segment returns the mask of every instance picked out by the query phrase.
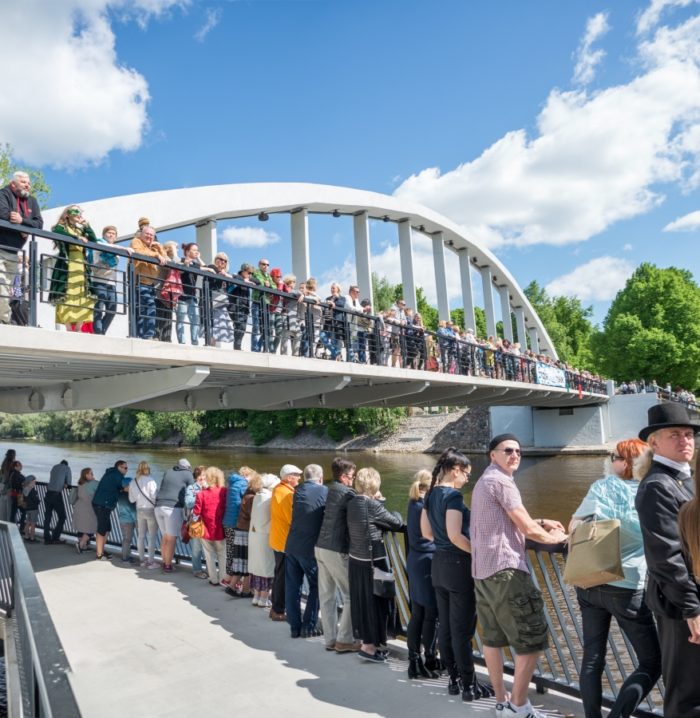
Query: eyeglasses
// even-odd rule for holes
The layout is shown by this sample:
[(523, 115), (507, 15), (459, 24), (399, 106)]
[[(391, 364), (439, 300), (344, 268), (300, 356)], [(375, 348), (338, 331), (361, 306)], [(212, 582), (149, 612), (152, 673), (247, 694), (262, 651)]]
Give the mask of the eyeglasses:
[(508, 447), (501, 450), (502, 451), (507, 455), (512, 455), (514, 454), (518, 456), (521, 456), (521, 449), (518, 448)]
[(461, 473), (468, 477), (471, 475), (471, 468), (469, 467), (461, 466), (460, 469)]
[(621, 456), (613, 452), (612, 451), (609, 455), (611, 462), (622, 461), (626, 460)]
[(269, 266), (269, 263), (267, 262), (261, 262), (260, 261), (259, 266)]

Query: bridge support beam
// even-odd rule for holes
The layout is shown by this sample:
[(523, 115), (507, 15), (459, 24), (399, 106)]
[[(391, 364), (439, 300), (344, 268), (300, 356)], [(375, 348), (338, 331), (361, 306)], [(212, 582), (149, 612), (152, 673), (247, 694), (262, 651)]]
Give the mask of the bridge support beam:
[(514, 308), (514, 312), (516, 320), (517, 340), (524, 351), (527, 347), (527, 332), (525, 322), (524, 308), (520, 305)]
[(292, 272), (297, 276), (297, 286), (304, 281), (310, 276), (309, 245), (308, 220), (308, 212), (305, 208), (291, 213), (291, 239), (292, 261)]
[(460, 275), (465, 327), (463, 329), (472, 328), (476, 332), (476, 323), (474, 307), (472, 278), (471, 274), (469, 251), (465, 248), (459, 250), (457, 253), (459, 260)]
[(500, 285), (498, 288), (501, 306), (501, 310), (504, 332), (504, 338), (512, 343), (514, 341), (511, 314), (509, 288), (505, 285)]
[(398, 223), (401, 271), (403, 290), (403, 298), (409, 308), (416, 309), (416, 292), (414, 279), (413, 262), (412, 231), (410, 220), (405, 220)]
[(57, 411), (83, 409), (113, 408), (151, 399), (187, 388), (199, 386), (210, 374), (209, 366), (194, 365), (75, 381), (69, 384), (57, 385), (0, 393), (0, 410), (12, 413), (22, 413), (36, 411)]
[(487, 335), (496, 338), (496, 323), (494, 302), (492, 284), (492, 276), (490, 267), (487, 265), (479, 268), (482, 280), (483, 287), (484, 307), (486, 318)]
[(447, 287), (445, 260), (445, 252), (442, 232), (437, 232), (432, 235), (433, 258), (439, 318), (441, 320), (450, 320), (449, 305)]
[(357, 214), (353, 217), (353, 224), (357, 283), (360, 289), (360, 295), (362, 299), (367, 298), (374, 304), (372, 288), (371, 272), (369, 221), (368, 212), (364, 211)]
[[(351, 406), (359, 406), (372, 405), (381, 406), (386, 401), (400, 397), (419, 396), (431, 383), (427, 381), (403, 381), (380, 384), (374, 384), (370, 382), (367, 386), (353, 387), (350, 400), (340, 392), (328, 393), (310, 400), (308, 399), (294, 403), (295, 408), (341, 408)], [(401, 405), (406, 406), (407, 402), (403, 401)], [(286, 408), (281, 406), (276, 408)]]
[(214, 262), (214, 257), (218, 251), (217, 246), (217, 222), (214, 220), (206, 220), (196, 225), (196, 241), (200, 249), (202, 261), (206, 264), (210, 264)]
[(530, 347), (532, 351), (539, 354), (540, 352), (539, 338), (538, 336), (536, 327), (528, 327), (528, 333), (530, 340)]

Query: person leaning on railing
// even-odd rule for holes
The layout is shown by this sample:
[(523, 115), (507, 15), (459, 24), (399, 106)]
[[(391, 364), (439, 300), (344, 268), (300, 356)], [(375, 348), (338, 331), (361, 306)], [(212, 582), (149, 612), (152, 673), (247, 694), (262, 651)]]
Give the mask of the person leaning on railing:
[[(43, 221), (38, 202), (30, 193), (31, 181), (27, 172), (16, 171), (7, 185), (0, 190), (0, 218), (26, 230), (43, 228)], [(17, 254), (23, 247), (29, 235), (25, 232), (14, 231), (0, 227), (0, 324), (9, 324), (11, 320), (11, 311), (10, 304), (13, 279), (17, 271), (18, 259)]]
[(582, 502), (574, 513), (569, 528), (571, 532), (585, 518), (592, 516), (597, 520), (616, 519), (620, 521), (620, 546), (624, 580), (585, 589), (577, 587), (577, 597), (581, 611), (583, 635), (583, 652), (580, 674), (580, 686), (585, 718), (601, 718), (602, 692), (601, 680), (604, 667), (611, 618), (614, 617), (633, 648), (639, 663), (620, 688), (608, 718), (628, 718), (654, 686), (661, 673), (661, 656), (658, 637), (652, 614), (645, 602), (646, 565), (639, 517), (633, 504), (639, 484), (633, 474), (634, 462), (649, 446), (638, 438), (617, 442), (615, 450), (606, 461), (606, 477), (593, 483)]
[(167, 262), (168, 258), (162, 246), (156, 239), (156, 233), (154, 228), (148, 224), (139, 228), (131, 243), (131, 247), (134, 252), (157, 260), (158, 264), (138, 260), (134, 260), (134, 269), (137, 286), (137, 334), (140, 339), (155, 339), (156, 327), (156, 290), (162, 275), (161, 266)]
[(235, 277), (243, 283), (242, 285), (232, 282), (228, 284), (229, 302), (228, 310), (230, 318), (233, 324), (234, 337), (233, 342), (235, 350), (242, 350), (242, 342), (245, 335), (248, 318), (251, 308), (251, 288), (254, 284), (251, 279), (254, 269), (249, 263), (243, 263)]

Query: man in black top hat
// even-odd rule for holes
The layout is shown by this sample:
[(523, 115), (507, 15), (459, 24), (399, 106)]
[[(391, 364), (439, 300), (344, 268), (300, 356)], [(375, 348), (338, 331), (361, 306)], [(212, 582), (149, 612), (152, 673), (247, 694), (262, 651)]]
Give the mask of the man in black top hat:
[(695, 437), (700, 431), (700, 423), (691, 420), (685, 407), (674, 403), (663, 403), (651, 407), (648, 412), (649, 425), (639, 433), (639, 438), (648, 442), (653, 453), (650, 466), (640, 484), (635, 503), (641, 525), (648, 570), (646, 601), (656, 618), (662, 652), (662, 672), (665, 685), (664, 715), (682, 718), (700, 717), (700, 682), (697, 677), (700, 660), (700, 593), (683, 556), (678, 524), (678, 514), (682, 505), (695, 495), (689, 463), (694, 453)]

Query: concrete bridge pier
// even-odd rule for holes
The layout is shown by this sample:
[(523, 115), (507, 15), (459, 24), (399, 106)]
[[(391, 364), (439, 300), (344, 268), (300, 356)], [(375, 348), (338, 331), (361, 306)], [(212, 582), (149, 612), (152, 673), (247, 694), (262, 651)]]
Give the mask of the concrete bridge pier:
[(491, 270), (490, 266), (486, 265), (479, 268), (482, 280), (483, 288), (484, 307), (486, 318), (487, 335), (496, 338), (496, 325), (495, 310), (493, 294), (493, 283)]
[(413, 265), (412, 229), (410, 220), (405, 220), (398, 223), (399, 237), (399, 244), (402, 282), (403, 288), (403, 297), (409, 307), (416, 309), (416, 294)]
[(450, 320), (450, 315), (447, 288), (444, 243), (443, 232), (437, 232), (432, 235), (433, 258), (439, 317), (440, 320)]
[(358, 286), (360, 287), (360, 293), (362, 298), (368, 298), (373, 305), (374, 303), (371, 276), (371, 260), (370, 247), (369, 216), (367, 210), (354, 215), (353, 220), (356, 272)]
[(462, 248), (457, 251), (459, 262), (461, 286), (463, 305), (465, 328), (473, 328), (476, 334), (476, 325), (473, 294), (473, 290), (470, 261), (470, 255), (468, 249)]

